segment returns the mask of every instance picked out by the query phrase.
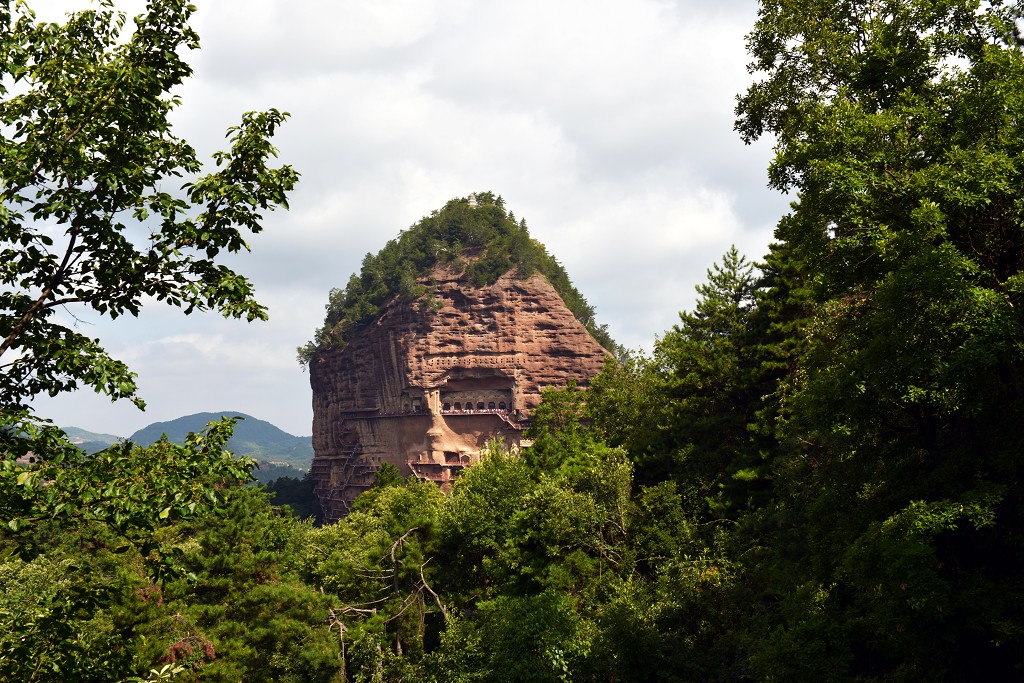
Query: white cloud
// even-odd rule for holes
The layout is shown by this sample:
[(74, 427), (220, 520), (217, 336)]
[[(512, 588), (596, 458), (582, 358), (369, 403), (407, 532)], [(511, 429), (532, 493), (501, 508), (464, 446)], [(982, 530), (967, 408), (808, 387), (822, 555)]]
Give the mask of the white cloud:
[[(275, 139), (281, 158), (303, 174), (288, 212), (267, 213), (264, 233), (250, 239), (253, 251), (227, 261), (252, 278), (272, 317), (269, 323), (248, 325), (211, 316), (186, 318), (159, 306), (135, 323), (97, 324), (97, 334), (138, 372), (150, 410), (143, 416), (79, 395), (40, 408), (61, 422), (114, 433), (199, 410), (242, 410), (296, 433), (308, 433), (311, 416), (308, 379), (294, 362), (294, 350), (320, 325), (329, 289), (344, 285), (363, 257), (451, 198), (486, 189), (496, 191), (560, 261), (619, 342), (647, 347), (693, 304), (694, 289), (708, 267), (733, 243), (751, 258), (760, 258), (787, 201), (764, 190), (768, 145), (744, 146), (732, 130), (734, 97), (749, 82), (742, 39), (757, 14), (754, 0), (714, 3), (655, 0), (524, 0), (513, 2), (456, 0), (214, 0), (202, 4), (195, 23), (202, 36), (202, 50), (189, 56), (197, 76), (180, 91), (185, 105), (175, 113), (175, 127), (205, 155), (225, 146), (224, 131), (246, 110), (276, 107), (293, 115)], [(81, 3), (63, 0), (47, 6), (47, 12)]]

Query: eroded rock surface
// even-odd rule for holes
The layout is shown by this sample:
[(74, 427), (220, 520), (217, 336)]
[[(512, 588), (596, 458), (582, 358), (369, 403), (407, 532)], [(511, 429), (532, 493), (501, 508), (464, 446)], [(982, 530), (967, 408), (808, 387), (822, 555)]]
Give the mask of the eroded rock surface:
[(436, 283), (435, 306), (395, 299), (383, 307), (380, 315), (356, 334), (344, 348), (320, 350), (309, 366), (313, 398), (313, 472), (317, 493), (329, 521), (345, 516), (355, 498), (373, 483), (377, 469), (386, 461), (397, 466), (404, 476), (412, 473), (446, 486), (459, 471), (476, 460), (482, 447), (492, 438), (501, 438), (510, 446), (519, 446), (523, 429), (540, 400), (540, 390), (550, 387), (562, 388), (572, 379), (583, 385), (600, 370), (607, 354), (572, 314), (542, 274), (521, 281), (507, 273), (491, 286), (475, 288), (453, 270), (440, 268), (431, 275)]

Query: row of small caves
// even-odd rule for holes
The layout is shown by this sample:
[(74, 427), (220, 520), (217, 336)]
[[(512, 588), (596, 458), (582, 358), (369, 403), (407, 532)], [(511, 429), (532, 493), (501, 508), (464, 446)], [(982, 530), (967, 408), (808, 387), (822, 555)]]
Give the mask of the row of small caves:
[[(327, 521), (337, 520), (349, 513), (356, 498), (372, 486), (382, 463), (393, 463), (403, 475), (434, 482), (446, 491), (462, 471), (479, 460), (481, 449), (494, 438), (513, 451), (531, 445), (522, 437), (538, 400), (540, 387), (531, 382), (529, 396), (518, 392), (514, 378), (494, 369), (457, 368), (472, 374), (481, 373), (489, 376), (470, 378), (449, 378), (444, 387), (427, 389), (408, 386), (384, 406), (359, 410), (339, 410), (334, 413), (332, 447), (319, 447), (312, 467), (316, 490)], [(571, 378), (586, 383), (588, 373)], [(569, 377), (565, 377), (555, 386), (565, 386)]]
[[(511, 391), (504, 391), (499, 393), (471, 392), (462, 392), (452, 395), (442, 395), (437, 402), (439, 408), (437, 412), (442, 415), (483, 414), (491, 413), (505, 415), (510, 415), (512, 411)], [(425, 414), (432, 412), (428, 406), (430, 399), (417, 396), (404, 401), (399, 411), (387, 411), (381, 414), (396, 415)]]

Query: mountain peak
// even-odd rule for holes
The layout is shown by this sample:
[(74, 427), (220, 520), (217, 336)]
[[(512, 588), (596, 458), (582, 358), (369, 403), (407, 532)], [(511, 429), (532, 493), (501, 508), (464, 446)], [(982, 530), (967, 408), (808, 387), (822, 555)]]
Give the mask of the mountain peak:
[(170, 421), (153, 423), (135, 432), (127, 439), (141, 446), (148, 446), (160, 439), (165, 433), (170, 442), (183, 444), (188, 434), (201, 431), (209, 422), (230, 417), (243, 418), (236, 423), (233, 437), (227, 444), (229, 450), (236, 454), (255, 458), (260, 461), (287, 464), (307, 470), (312, 460), (311, 436), (292, 436), (271, 423), (237, 411), (202, 412), (180, 417)]
[(434, 273), (438, 267), (458, 272), (471, 284), (479, 287), (493, 284), (502, 276), (509, 275), (517, 279), (526, 279), (538, 272), (545, 277), (577, 320), (608, 350), (615, 351), (615, 345), (604, 327), (596, 324), (594, 310), (571, 282), (565, 270), (541, 243), (531, 238), (525, 220), (517, 221), (513, 213), (506, 210), (502, 196), (486, 191), (450, 200), (441, 208), (432, 212), (390, 241), (376, 255), (366, 254), (360, 272), (352, 275), (344, 289), (332, 289), (324, 324), (316, 333), (314, 340), (299, 350), (300, 363), (307, 363), (318, 350), (347, 343), (356, 331), (373, 320), (388, 301), (395, 297), (424, 306), (438, 306)]
[(545, 388), (562, 388), (573, 382), (583, 385), (600, 371), (608, 355), (556, 285), (559, 280), (592, 322), (592, 311), (572, 285), (561, 267), (489, 193), (479, 193), (474, 207), (467, 199), (455, 199), (393, 240), (377, 257), (368, 256), (346, 290), (332, 292), (327, 331), (318, 334), (319, 344), (308, 358), (313, 395), (315, 456), (312, 472), (326, 517), (333, 520), (346, 513), (357, 495), (369, 487), (382, 463), (392, 463), (403, 473), (447, 486), (460, 470), (478, 459), (481, 448), (494, 437), (515, 448)]

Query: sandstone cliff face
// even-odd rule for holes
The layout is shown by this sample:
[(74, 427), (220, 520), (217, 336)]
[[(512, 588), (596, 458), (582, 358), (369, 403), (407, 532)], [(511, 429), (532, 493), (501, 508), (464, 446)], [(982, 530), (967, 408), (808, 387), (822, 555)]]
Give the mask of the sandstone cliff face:
[(525, 423), (539, 402), (542, 388), (563, 387), (573, 378), (583, 385), (599, 372), (607, 354), (566, 307), (552, 286), (539, 273), (521, 281), (507, 274), (489, 287), (475, 288), (451, 269), (437, 268), (432, 274), (440, 307), (395, 300), (385, 305), (377, 318), (357, 333), (344, 348), (321, 350), (309, 365), (313, 399), (313, 472), (317, 493), (329, 521), (345, 515), (355, 497), (370, 486), (381, 463), (394, 463), (405, 476), (412, 473), (444, 485), (479, 456), (480, 449), (491, 438), (501, 438), (511, 446), (518, 446)]

